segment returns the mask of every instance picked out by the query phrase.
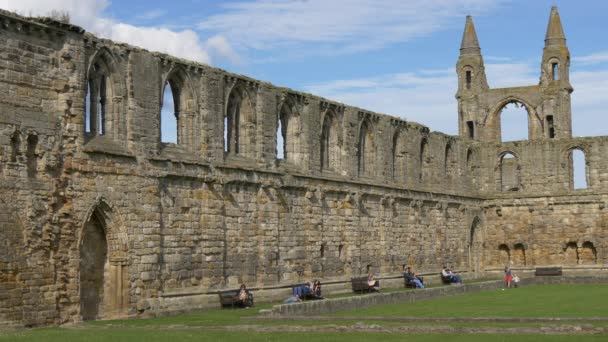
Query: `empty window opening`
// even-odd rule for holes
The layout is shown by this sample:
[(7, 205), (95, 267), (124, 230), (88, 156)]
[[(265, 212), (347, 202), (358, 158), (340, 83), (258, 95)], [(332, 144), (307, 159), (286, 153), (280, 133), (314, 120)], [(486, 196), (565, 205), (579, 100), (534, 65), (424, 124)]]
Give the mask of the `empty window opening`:
[(392, 166), (393, 171), (392, 175), (394, 180), (405, 180), (406, 170), (406, 155), (407, 157), (406, 145), (403, 140), (404, 136), (404, 132), (399, 131), (395, 133), (393, 138), (392, 161), (393, 165)]
[(588, 187), (587, 174), (587, 169), (585, 153), (580, 149), (576, 148), (571, 150), (569, 159), (570, 165), (570, 189), (585, 189)]
[(110, 89), (108, 89), (108, 78), (105, 68), (96, 63), (91, 69), (87, 85), (87, 89), (85, 97), (85, 114), (84, 127), (85, 133), (88, 133), (92, 135), (104, 135), (107, 130), (107, 118), (108, 94)]
[(17, 162), (21, 147), (21, 139), (19, 131), (15, 131), (11, 137), (11, 150), (10, 161), (14, 163)]
[(36, 150), (38, 142), (38, 137), (35, 135), (29, 135), (27, 141), (26, 160), (27, 158), (27, 175), (31, 178), (35, 176), (37, 169), (37, 159)]
[(427, 140), (423, 139), (420, 146), (419, 163), (419, 181), (422, 181), (425, 177), (424, 173), (426, 172), (427, 156), (426, 157), (427, 149)]
[(448, 143), (446, 146), (444, 156), (444, 161), (442, 170), (442, 174), (447, 177), (449, 177), (450, 173), (449, 171), (451, 162), (452, 153), (452, 149), (451, 144)]
[(338, 137), (338, 129), (336, 119), (329, 113), (325, 118), (323, 124), (321, 134), (320, 155), (321, 161), (320, 165), (322, 170), (327, 169), (337, 170), (340, 152)]
[(465, 74), (466, 84), (466, 89), (471, 89), (472, 76), (472, 72), (469, 70), (467, 70)]
[(553, 115), (547, 115), (546, 118), (547, 130), (547, 134), (549, 138), (555, 138), (555, 129), (554, 124)]
[(555, 62), (554, 62), (551, 64), (552, 80), (559, 80), (559, 63)]
[(474, 139), (475, 135), (474, 128), (474, 122), (472, 121), (467, 121), (467, 134), (470, 139)]
[(514, 141), (527, 140), (528, 136), (528, 112), (526, 106), (517, 101), (506, 104), (499, 113), (500, 117), (501, 142)]
[(280, 115), (277, 122), (276, 141), (276, 158), (280, 160), (285, 159), (287, 154), (286, 145), (286, 119), (284, 115)]
[(85, 114), (85, 133), (91, 133), (92, 131), (92, 125), (91, 121), (93, 116), (91, 115), (91, 111), (93, 107), (92, 105), (91, 88), (91, 82), (88, 82), (87, 85), (86, 100), (85, 98), (86, 103)]
[(501, 157), (500, 164), (500, 191), (516, 191), (520, 190), (519, 166), (517, 158), (511, 153), (506, 153)]
[(245, 88), (239, 86), (233, 90), (229, 98), (227, 107), (228, 127), (228, 153), (240, 155), (248, 158), (252, 158), (256, 157), (256, 125), (255, 112), (248, 93)]
[(166, 143), (178, 143), (178, 113), (174, 94), (174, 90), (169, 81), (165, 85), (161, 104), (160, 127), (161, 142)]
[(366, 129), (364, 124), (361, 128), (358, 145), (357, 148), (358, 170), (358, 174), (361, 175), (365, 173), (366, 166), (365, 163), (366, 162), (365, 158), (364, 151), (366, 147)]
[(375, 155), (375, 150), (372, 131), (370, 128), (370, 124), (366, 122), (363, 122), (360, 128), (358, 145), (357, 148), (358, 172), (359, 175), (373, 175), (373, 165), (374, 167), (373, 159)]
[(229, 124), (229, 120), (227, 116), (224, 117), (224, 122), (223, 129), (224, 127), (224, 132), (223, 136), (224, 142), (223, 147), (224, 145), (224, 152), (229, 152), (229, 135), (230, 129)]
[(320, 252), (320, 256), (321, 258), (325, 257), (325, 243), (323, 243), (322, 245), (321, 243)]
[(342, 260), (344, 256), (343, 250), (344, 246), (345, 245), (341, 244), (338, 247), (338, 256), (340, 260)]

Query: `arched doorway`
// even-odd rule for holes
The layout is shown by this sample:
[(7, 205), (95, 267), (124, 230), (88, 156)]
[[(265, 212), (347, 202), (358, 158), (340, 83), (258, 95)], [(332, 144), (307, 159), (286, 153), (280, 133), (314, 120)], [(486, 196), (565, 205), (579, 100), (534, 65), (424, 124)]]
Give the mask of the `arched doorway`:
[(108, 252), (106, 236), (104, 224), (98, 212), (94, 212), (84, 226), (82, 239), (80, 249), (80, 289), (81, 315), (83, 320), (94, 320), (102, 317), (104, 312), (103, 301), (104, 303), (104, 294), (105, 274), (108, 267)]
[(469, 243), (468, 247), (469, 261), (469, 270), (476, 273), (481, 270), (482, 258), (482, 250), (481, 227), (481, 223), (479, 217), (475, 217), (472, 222), (470, 230)]
[(89, 320), (115, 318), (120, 318), (125, 316), (129, 303), (128, 291), (129, 287), (128, 274), (127, 239), (126, 234), (116, 229), (119, 225), (111, 220), (112, 209), (104, 202), (100, 201), (95, 206), (86, 220), (82, 230), (79, 247), (80, 260), (79, 265), (80, 303), (80, 311), (82, 320)]

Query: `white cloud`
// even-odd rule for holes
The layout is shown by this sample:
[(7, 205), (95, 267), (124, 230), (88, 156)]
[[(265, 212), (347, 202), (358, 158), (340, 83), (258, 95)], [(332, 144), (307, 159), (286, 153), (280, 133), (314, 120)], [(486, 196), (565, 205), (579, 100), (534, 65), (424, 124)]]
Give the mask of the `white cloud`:
[[(71, 22), (105, 38), (127, 43), (151, 50), (170, 54), (179, 57), (205, 63), (210, 63), (209, 53), (205, 49), (205, 44), (201, 42), (197, 34), (191, 30), (175, 31), (162, 27), (150, 27), (136, 26), (116, 21), (104, 16), (104, 10), (109, 6), (110, 2), (106, 0), (22, 0), (18, 1), (10, 0), (0, 0), (0, 8), (17, 12), (24, 15), (42, 16), (47, 15), (53, 10), (68, 11), (71, 17)], [(158, 13), (148, 13), (148, 15), (158, 15)]]
[[(257, 0), (224, 4), (225, 12), (207, 18), (199, 24), (199, 28), (206, 31), (222, 34), (236, 46), (261, 50), (283, 48), (283, 53), (324, 54), (343, 53), (380, 48), (391, 43), (404, 42), (416, 37), (434, 32), (451, 23), (462, 25), (463, 15), (471, 13), (481, 13), (495, 8), (506, 0), (404, 0), (400, 1), (382, 0)], [(302, 45), (309, 47), (302, 50)]]
[(603, 52), (599, 52), (584, 56), (576, 57), (576, 55), (573, 59), (573, 62), (582, 65), (592, 65), (604, 63), (608, 62), (608, 51), (601, 51)]
[(242, 63), (242, 59), (236, 52), (229, 43), (224, 36), (219, 35), (215, 35), (206, 41), (207, 50), (208, 50), (215, 55), (225, 58), (229, 60), (233, 63), (238, 64)]

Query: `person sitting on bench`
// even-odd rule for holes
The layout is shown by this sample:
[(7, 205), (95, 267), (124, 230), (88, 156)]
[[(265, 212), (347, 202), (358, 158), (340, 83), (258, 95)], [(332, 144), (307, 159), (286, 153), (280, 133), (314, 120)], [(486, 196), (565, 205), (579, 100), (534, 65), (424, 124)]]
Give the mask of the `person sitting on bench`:
[(236, 304), (242, 307), (248, 307), (252, 306), (252, 296), (247, 289), (245, 284), (241, 284), (240, 289), (237, 291), (235, 304)]
[(379, 291), (379, 281), (375, 280), (373, 275), (370, 271), (368, 274), (367, 283), (371, 290), (375, 291)]
[(462, 283), (462, 279), (460, 275), (456, 274), (455, 274), (448, 268), (446, 268), (445, 265), (442, 269), (441, 274), (442, 278), (446, 279), (451, 283)]
[(413, 284), (418, 288), (423, 288), (425, 287), (423, 283), (421, 278), (417, 277), (415, 273), (412, 271), (410, 266), (408, 266), (405, 271), (404, 274), (404, 278), (409, 282)]

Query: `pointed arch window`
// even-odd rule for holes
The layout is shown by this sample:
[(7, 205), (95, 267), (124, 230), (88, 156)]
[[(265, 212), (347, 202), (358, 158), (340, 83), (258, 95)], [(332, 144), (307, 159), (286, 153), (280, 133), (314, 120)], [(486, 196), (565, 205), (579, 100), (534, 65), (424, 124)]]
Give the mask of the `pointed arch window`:
[(521, 187), (520, 180), (520, 169), (518, 159), (514, 154), (507, 152), (502, 155), (500, 159), (500, 187), (499, 191), (519, 191)]
[(337, 171), (338, 167), (340, 150), (338, 135), (338, 126), (336, 117), (332, 112), (328, 112), (325, 116), (322, 126), (320, 141), (320, 165), (321, 171), (326, 170), (330, 170)]
[(123, 114), (125, 110), (124, 105), (124, 101), (126, 94), (126, 87), (125, 78), (120, 75), (121, 68), (118, 67), (118, 59), (113, 55), (111, 51), (105, 48), (102, 48), (94, 52), (94, 56), (88, 65), (87, 73), (85, 79), (87, 83), (82, 85), (85, 91), (84, 98), (84, 117), (82, 129), (85, 137), (85, 141), (101, 136), (105, 136), (114, 139), (126, 139), (128, 129), (126, 118)]
[(302, 130), (301, 125), (301, 119), (295, 103), (290, 96), (282, 105), (281, 104), (277, 121), (276, 142), (276, 155), (277, 159), (282, 159), (291, 163), (298, 165), (303, 162), (303, 142), (301, 139)]
[(225, 134), (226, 138), (225, 145), (225, 151), (229, 154), (238, 155), (250, 158), (255, 158), (256, 152), (255, 146), (256, 140), (255, 138), (256, 126), (255, 112), (248, 92), (242, 85), (237, 85), (231, 92), (228, 99), (225, 124)]
[(373, 132), (371, 128), (371, 124), (366, 120), (361, 123), (359, 134), (359, 138), (357, 148), (358, 172), (359, 176), (365, 175), (369, 176), (373, 175), (374, 171), (374, 166), (375, 148)]
[(100, 61), (94, 63), (90, 70), (88, 79), (86, 101), (87, 99), (85, 118), (85, 133), (92, 135), (103, 135), (106, 133), (107, 125), (107, 111), (109, 94), (108, 79), (108, 68)]
[(427, 157), (428, 142), (426, 138), (423, 138), (420, 145), (419, 158), (419, 181), (423, 181), (424, 180), (426, 175), (425, 174), (428, 170), (427, 171), (428, 155)]
[(178, 144), (180, 141), (180, 137), (178, 128), (179, 126), (179, 95), (175, 88), (175, 83), (172, 85), (170, 81), (166, 81), (164, 87), (161, 99), (160, 130), (161, 142), (166, 143), (174, 143)]
[(568, 154), (569, 174), (569, 184), (571, 190), (584, 189), (588, 188), (588, 181), (587, 162), (585, 153), (583, 149), (579, 147), (571, 148)]

